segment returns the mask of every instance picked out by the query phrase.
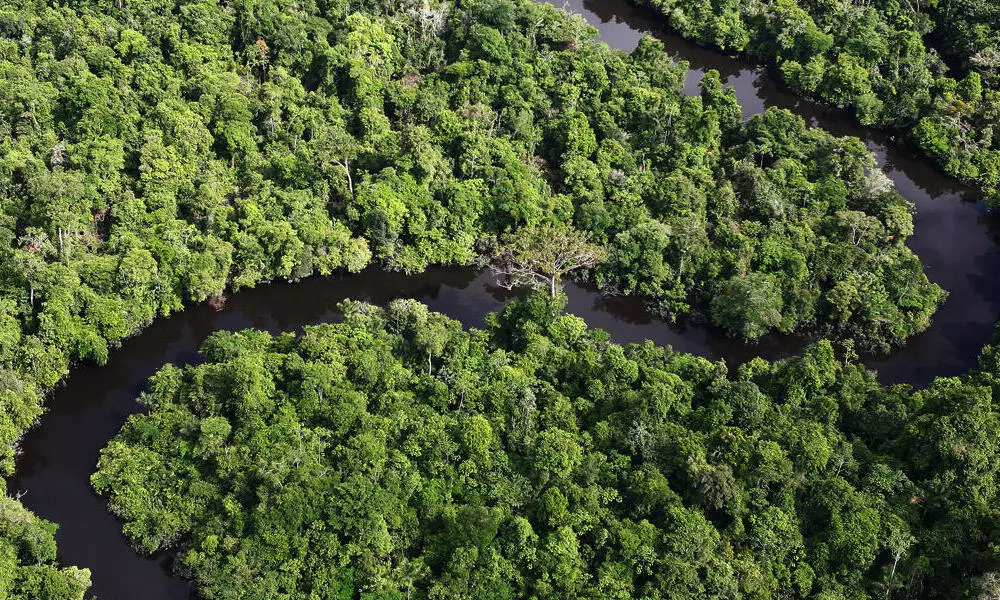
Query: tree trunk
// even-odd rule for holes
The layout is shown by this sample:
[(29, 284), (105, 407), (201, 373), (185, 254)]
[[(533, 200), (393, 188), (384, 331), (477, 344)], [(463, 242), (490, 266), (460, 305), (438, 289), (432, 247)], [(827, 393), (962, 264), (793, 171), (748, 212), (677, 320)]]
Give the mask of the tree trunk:
[(349, 190), (351, 195), (352, 200), (354, 200), (355, 196), (352, 177), (349, 168), (349, 161), (345, 158), (341, 164), (346, 174), (349, 186)]
[(550, 280), (550, 290), (551, 298), (555, 300), (556, 294), (557, 284), (556, 277), (552, 276)]
[(891, 586), (898, 563), (901, 557), (901, 553), (896, 553), (889, 580), (888, 579), (886, 596), (887, 600), (890, 597), (892, 588)]

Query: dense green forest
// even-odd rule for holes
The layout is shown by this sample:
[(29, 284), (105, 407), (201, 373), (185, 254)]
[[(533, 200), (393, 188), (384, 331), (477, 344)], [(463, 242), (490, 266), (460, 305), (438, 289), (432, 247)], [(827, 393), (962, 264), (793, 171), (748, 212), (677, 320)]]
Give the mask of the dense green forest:
[(784, 82), (800, 95), (854, 110), (860, 123), (899, 131), (936, 161), (951, 175), (979, 185), (991, 205), (1000, 206), (1000, 67), (1000, 4), (994, 1), (970, 0), (877, 0), (861, 2), (834, 0), (634, 0), (637, 4), (658, 10), (672, 29), (693, 40), (776, 67)]
[[(11, 0), (0, 5), (0, 470), (11, 472), (18, 439), (42, 414), (43, 397), (80, 361), (106, 362), (112, 348), (159, 316), (263, 282), (378, 268), (416, 272), (432, 264), (473, 264), (500, 247), (537, 249), (529, 233), (563, 231), (594, 252), (582, 275), (612, 293), (639, 294), (667, 319), (696, 314), (747, 340), (775, 331), (823, 334), (867, 351), (886, 351), (925, 329), (944, 294), (904, 243), (913, 232), (910, 210), (858, 139), (833, 137), (786, 111), (770, 110), (743, 123), (735, 96), (710, 72), (696, 98), (682, 95), (685, 72), (650, 38), (629, 54), (607, 48), (580, 19), (531, 0)], [(840, 364), (823, 341), (801, 358), (772, 366), (756, 361), (729, 378), (721, 366), (647, 346), (620, 349), (537, 299), (511, 309), (485, 333), (464, 333), (454, 323), (405, 302), (385, 312), (353, 306), (346, 324), (273, 339), (254, 333), (211, 338), (204, 367), (164, 370), (149, 391), (154, 414), (134, 420), (106, 453), (97, 478), (142, 549), (183, 545), (182, 569), (212, 598), (252, 589), (267, 597), (376, 593), (393, 597), (626, 597), (938, 595), (970, 593), (994, 582), (992, 432), (972, 429), (992, 421), (989, 375), (940, 382), (926, 392), (881, 389), (861, 367)], [(935, 61), (911, 88), (872, 87), (868, 123), (913, 104), (912, 121), (964, 177), (996, 182), (990, 123), (998, 109), (989, 35), (975, 9), (955, 9), (940, 17), (968, 25), (939, 40), (971, 75), (950, 85)], [(55, 566), (54, 528), (5, 497), (0, 500), (0, 597), (80, 599), (90, 575)], [(839, 72), (800, 56), (800, 71)], [(518, 426), (510, 410), (532, 410)]]
[(205, 598), (513, 599), (518, 598), (668, 599), (743, 598), (993, 598), (998, 590), (997, 523), (1000, 413), (992, 398), (1000, 383), (1000, 352), (986, 348), (981, 372), (962, 379), (942, 379), (916, 394), (904, 386), (883, 389), (862, 366), (838, 362), (828, 341), (819, 342), (796, 358), (770, 364), (758, 358), (728, 374), (725, 365), (644, 343), (622, 347), (560, 308), (565, 299), (536, 295), (490, 317), (486, 331), (470, 330), (412, 300), (395, 301), (385, 309), (347, 301), (342, 322), (275, 337), (259, 331), (217, 332), (203, 344), (204, 364), (162, 368), (140, 400), (150, 413), (134, 416), (104, 450), (92, 482), (125, 521), (125, 531), (142, 550), (179, 549), (178, 571), (194, 580)]
[(7, 600), (83, 600), (90, 583), (90, 572), (85, 569), (78, 569), (74, 567), (60, 568), (56, 566), (56, 543), (54, 537), (56, 525), (38, 518), (25, 509), (17, 500), (0, 494), (0, 598)]
[(734, 97), (710, 74), (699, 97), (682, 97), (684, 66), (672, 63), (658, 42), (646, 40), (630, 55), (591, 41), (596, 32), (558, 10), (526, 0), (487, 0), (454, 3), (307, 1), (11, 1), (0, 8), (0, 338), (1, 447), (7, 449), (40, 414), (40, 399), (79, 359), (104, 363), (111, 347), (158, 315), (261, 282), (377, 266), (416, 272), (431, 263), (471, 263), (490, 240), (527, 225), (571, 223), (607, 251), (591, 275), (608, 290), (646, 295), (669, 317), (697, 309), (736, 335), (755, 338), (769, 331), (810, 330), (853, 339), (861, 349), (886, 350), (925, 328), (944, 292), (926, 279), (919, 261), (903, 244), (913, 230), (909, 207), (877, 168), (860, 140), (834, 138), (785, 111), (770, 111), (744, 124)]

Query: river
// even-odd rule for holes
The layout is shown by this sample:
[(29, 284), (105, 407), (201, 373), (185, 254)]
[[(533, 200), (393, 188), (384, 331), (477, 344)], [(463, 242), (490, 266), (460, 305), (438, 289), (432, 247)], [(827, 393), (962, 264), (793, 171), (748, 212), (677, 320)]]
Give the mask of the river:
[[(471, 270), (435, 268), (413, 277), (370, 270), (352, 277), (313, 278), (294, 284), (274, 284), (234, 294), (220, 312), (202, 304), (157, 322), (113, 352), (107, 366), (79, 366), (49, 400), (47, 415), (24, 439), (15, 477), (8, 482), (10, 493), (23, 492), (22, 503), (37, 514), (61, 525), (57, 535), (60, 562), (92, 569), (94, 594), (101, 600), (178, 600), (191, 598), (191, 586), (169, 574), (169, 555), (146, 558), (133, 552), (118, 523), (88, 484), (99, 450), (119, 429), (128, 415), (141, 410), (135, 399), (147, 379), (166, 362), (178, 364), (198, 362), (197, 347), (212, 330), (253, 327), (278, 332), (337, 319), (336, 302), (347, 297), (381, 303), (397, 297), (415, 298), (469, 326), (480, 326), (486, 313), (500, 308), (512, 295), (494, 284), (491, 276)], [(979, 349), (990, 339), (1000, 308), (1000, 248), (997, 243), (998, 226), (969, 191), (941, 174), (934, 166), (891, 143), (886, 135), (865, 131), (843, 112), (796, 99), (767, 75), (745, 63), (696, 46), (664, 32), (648, 14), (620, 0), (571, 0), (564, 5), (599, 29), (603, 42), (630, 51), (645, 33), (662, 38), (670, 51), (691, 64), (686, 93), (697, 93), (697, 83), (704, 70), (717, 69), (736, 92), (747, 117), (771, 106), (786, 107), (833, 133), (862, 137), (902, 194), (916, 206), (915, 235), (908, 243), (927, 266), (928, 276), (950, 292), (950, 298), (935, 316), (932, 328), (889, 357), (868, 360), (883, 381), (923, 385), (936, 375), (956, 375), (974, 366)], [(724, 358), (732, 367), (756, 354), (775, 359), (800, 349), (802, 341), (786, 336), (770, 336), (750, 347), (722, 337), (715, 328), (703, 326), (671, 326), (650, 316), (637, 298), (603, 297), (591, 288), (567, 284), (571, 312), (610, 332), (617, 342), (650, 340), (714, 359)]]

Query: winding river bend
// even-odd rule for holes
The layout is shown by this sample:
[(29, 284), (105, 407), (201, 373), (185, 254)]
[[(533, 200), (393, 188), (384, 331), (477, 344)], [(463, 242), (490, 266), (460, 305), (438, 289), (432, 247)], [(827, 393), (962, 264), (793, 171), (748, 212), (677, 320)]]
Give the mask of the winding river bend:
[[(141, 409), (134, 401), (146, 379), (165, 363), (195, 363), (200, 342), (214, 330), (253, 327), (276, 332), (337, 319), (335, 304), (346, 297), (380, 303), (399, 297), (412, 297), (470, 326), (481, 326), (484, 315), (501, 307), (512, 295), (494, 285), (491, 276), (466, 269), (433, 269), (421, 275), (407, 276), (371, 271), (347, 278), (314, 278), (295, 284), (275, 284), (235, 294), (220, 312), (202, 304), (157, 322), (113, 353), (107, 366), (76, 368), (64, 387), (54, 392), (41, 425), (26, 436), (15, 477), (7, 483), (11, 493), (23, 492), (22, 502), (38, 515), (60, 524), (58, 539), (61, 562), (92, 569), (94, 593), (102, 600), (180, 600), (192, 597), (190, 585), (170, 575), (170, 556), (144, 557), (135, 554), (103, 501), (88, 486), (99, 449), (118, 431), (127, 416)], [(950, 292), (950, 298), (935, 316), (932, 328), (889, 357), (867, 361), (885, 381), (923, 385), (936, 375), (956, 375), (974, 366), (979, 349), (991, 338), (993, 323), (1000, 314), (1000, 226), (975, 201), (975, 196), (880, 133), (867, 132), (841, 111), (799, 100), (750, 65), (695, 46), (663, 31), (648, 14), (620, 0), (550, 0), (582, 15), (601, 32), (601, 39), (613, 47), (631, 50), (643, 35), (651, 34), (663, 39), (669, 49), (692, 66), (685, 91), (697, 94), (697, 83), (703, 71), (715, 68), (736, 91), (747, 117), (771, 106), (786, 107), (833, 133), (862, 137), (905, 197), (916, 205), (915, 234), (909, 244), (927, 266), (928, 276)], [(606, 330), (619, 342), (650, 340), (735, 365), (757, 354), (774, 359), (800, 349), (802, 341), (774, 335), (751, 347), (728, 340), (709, 326), (674, 327), (652, 318), (635, 298), (606, 298), (589, 288), (568, 284), (569, 311)]]

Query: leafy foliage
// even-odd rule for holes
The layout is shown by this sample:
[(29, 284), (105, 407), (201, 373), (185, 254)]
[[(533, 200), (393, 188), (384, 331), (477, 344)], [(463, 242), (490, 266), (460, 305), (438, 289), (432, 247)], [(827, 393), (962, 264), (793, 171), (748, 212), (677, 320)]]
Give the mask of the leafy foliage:
[(584, 234), (568, 225), (556, 227), (545, 225), (539, 227), (525, 227), (518, 230), (490, 249), (488, 262), (491, 268), (500, 278), (500, 284), (509, 289), (519, 285), (549, 290), (550, 297), (555, 298), (560, 289), (559, 284), (563, 276), (577, 270), (593, 268), (605, 256), (602, 248), (588, 242)]
[[(15, 442), (42, 412), (42, 397), (79, 361), (106, 362), (113, 347), (160, 315), (261, 282), (360, 270), (370, 265), (413, 272), (435, 263), (472, 263), (478, 242), (530, 228), (567, 227), (605, 249), (608, 260), (592, 270), (601, 286), (649, 296), (670, 317), (701, 309), (736, 335), (753, 338), (772, 330), (811, 330), (854, 339), (860, 348), (887, 349), (925, 328), (944, 292), (927, 280), (917, 259), (904, 245), (913, 227), (906, 201), (880, 183), (879, 173), (862, 143), (808, 128), (788, 112), (771, 111), (743, 125), (735, 98), (710, 74), (699, 97), (682, 98), (684, 66), (672, 63), (658, 43), (647, 39), (630, 56), (593, 42), (594, 31), (561, 11), (526, 0), (403, 1), (287, 0), (128, 0), (12, 0), (0, 6), (0, 470), (12, 471)], [(425, 359), (430, 373), (440, 357), (444, 333), (428, 334)], [(770, 283), (766, 303), (746, 302), (733, 290)], [(214, 420), (203, 429), (206, 443), (224, 437), (225, 423)]]
[[(776, 67), (783, 81), (799, 94), (853, 110), (861, 124), (897, 130), (907, 136), (951, 175), (977, 184), (994, 206), (1000, 203), (1000, 131), (996, 126), (1000, 117), (1000, 4), (973, 0), (956, 0), (845, 2), (837, 0), (765, 0), (747, 3), (725, 0), (635, 0), (661, 12), (668, 25), (682, 35), (706, 45), (741, 54)], [(942, 54), (956, 68), (950, 77)]]
[(54, 566), (56, 559), (56, 543), (54, 537), (57, 526), (33, 515), (16, 500), (5, 495), (0, 497), (0, 597), (11, 600), (83, 600), (85, 592), (90, 586), (90, 570), (73, 567), (61, 568)]
[[(258, 331), (217, 332), (203, 345), (204, 365), (161, 369), (141, 399), (150, 413), (133, 417), (103, 451), (92, 482), (125, 521), (125, 532), (146, 552), (176, 547), (182, 572), (193, 578), (206, 598), (771, 598), (961, 597), (991, 584), (1000, 562), (993, 548), (1000, 418), (990, 399), (995, 377), (984, 373), (965, 380), (943, 380), (912, 396), (906, 387), (883, 388), (861, 367), (836, 361), (829, 342), (819, 342), (799, 357), (771, 365), (757, 358), (730, 376), (723, 365), (651, 345), (618, 346), (574, 316), (561, 314), (560, 302), (540, 293), (492, 317), (488, 331), (463, 331), (458, 324), (412, 301), (395, 301), (386, 310), (346, 302), (343, 322), (276, 337)], [(983, 362), (997, 367), (995, 350)]]
[[(126, 2), (16, 0), (0, 8), (0, 342), (0, 393), (16, 392), (0, 426), (0, 448), (8, 448), (39, 413), (38, 398), (80, 360), (106, 362), (110, 348), (158, 315), (258, 282), (361, 269), (373, 262), (385, 268), (418, 271), (433, 263), (471, 263), (479, 241), (528, 227), (571, 223), (612, 257), (596, 270), (598, 282), (625, 292), (649, 294), (671, 317), (710, 304), (738, 278), (771, 279), (781, 297), (780, 318), (756, 318), (749, 329), (720, 319), (735, 335), (810, 329), (856, 339), (860, 347), (885, 349), (924, 329), (942, 296), (904, 243), (913, 226), (904, 199), (877, 183), (879, 173), (862, 143), (813, 130), (787, 112), (771, 111), (743, 126), (734, 97), (710, 75), (699, 98), (681, 97), (684, 66), (672, 63), (658, 43), (647, 39), (630, 56), (591, 41), (593, 31), (561, 11), (526, 0), (400, 3), (268, 0), (262, 2)], [(852, 237), (840, 214), (845, 210), (865, 217), (863, 233)], [(640, 252), (651, 267), (628, 257)], [(12, 468), (7, 449), (0, 466)]]

